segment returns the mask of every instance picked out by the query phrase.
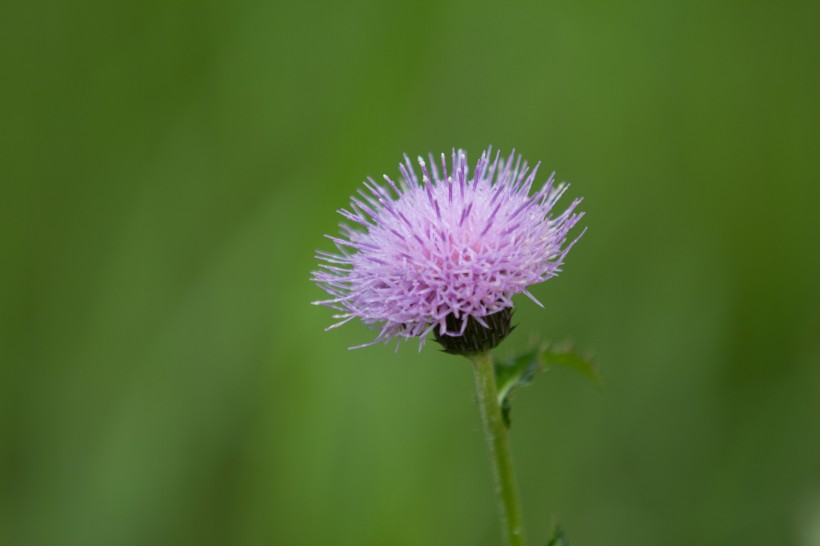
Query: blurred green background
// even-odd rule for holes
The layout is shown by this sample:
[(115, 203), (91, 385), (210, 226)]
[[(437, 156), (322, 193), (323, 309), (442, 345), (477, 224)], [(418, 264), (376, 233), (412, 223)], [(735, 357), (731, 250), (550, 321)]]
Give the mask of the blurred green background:
[(400, 156), (465, 148), (474, 161), (485, 146), (517, 150), (573, 183), (569, 196), (584, 196), (589, 232), (569, 256), (563, 276), (533, 289), (547, 310), (519, 299), (516, 333), (497, 351), (506, 355), (538, 334), (594, 351), (607, 383), (601, 392), (570, 371), (551, 371), (517, 397), (512, 440), (531, 544), (544, 544), (553, 518), (562, 521), (572, 545), (820, 544), (820, 171), (820, 3), (767, 1), (478, 3), (459, 1), (404, 4), (373, 2), (302, 4), (245, 0), (238, 2), (90, 1), (0, 4), (0, 256), (0, 545), (494, 545), (500, 542), (487, 455), (474, 402), (469, 364), (428, 347), (346, 349), (375, 335), (358, 324), (324, 334), (331, 312), (308, 304), (323, 293), (308, 281), (315, 249), (332, 249), (322, 234), (335, 232), (339, 209), (367, 175), (396, 174)]

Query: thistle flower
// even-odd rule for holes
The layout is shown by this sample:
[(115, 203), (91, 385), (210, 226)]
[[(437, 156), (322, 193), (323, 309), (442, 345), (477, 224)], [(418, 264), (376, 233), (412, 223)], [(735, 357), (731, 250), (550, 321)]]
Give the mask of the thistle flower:
[(342, 237), (328, 236), (336, 245), (338, 253), (318, 251), (321, 269), (311, 279), (333, 297), (315, 303), (337, 310), (331, 330), (358, 317), (367, 326), (380, 329), (374, 341), (356, 348), (400, 338), (420, 338), (420, 346), (431, 331), (448, 352), (470, 354), (492, 349), (509, 331), (513, 295), (522, 293), (541, 306), (527, 288), (557, 275), (565, 257), (577, 238), (567, 245), (567, 235), (584, 214), (575, 210), (581, 199), (574, 200), (565, 211), (555, 215), (551, 211), (568, 186), (554, 183), (554, 173), (540, 189), (529, 195), (540, 164), (530, 170), (519, 154), (511, 153), (505, 161), (488, 149), (481, 155), (471, 176), (464, 151), (452, 151), (450, 172), (443, 153), (439, 170), (431, 153), (428, 164), (419, 156), (421, 180), (406, 155), (399, 167), (402, 176), (398, 184), (386, 175), (381, 185), (369, 177), (347, 208), (337, 211), (353, 224), (341, 223)]

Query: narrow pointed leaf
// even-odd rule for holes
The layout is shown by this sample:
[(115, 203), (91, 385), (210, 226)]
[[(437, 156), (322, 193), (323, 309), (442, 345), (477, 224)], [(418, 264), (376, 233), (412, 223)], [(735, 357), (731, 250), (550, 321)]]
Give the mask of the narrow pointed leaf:
[(547, 544), (547, 546), (568, 546), (568, 543), (565, 537), (563, 530), (560, 525), (556, 525), (553, 530), (552, 536), (550, 540)]

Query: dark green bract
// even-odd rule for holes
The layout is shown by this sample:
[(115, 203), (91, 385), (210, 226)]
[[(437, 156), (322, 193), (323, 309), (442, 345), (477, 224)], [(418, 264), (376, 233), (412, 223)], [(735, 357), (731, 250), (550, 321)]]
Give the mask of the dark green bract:
[[(483, 317), (488, 327), (483, 326), (474, 318), (470, 315), (467, 325), (463, 334), (459, 336), (440, 335), (440, 331), (438, 327), (434, 330), (435, 340), (443, 346), (444, 352), (466, 356), (488, 351), (494, 348), (504, 340), (514, 328), (511, 324), (512, 310), (508, 307), (497, 313)], [(446, 317), (446, 326), (448, 331), (457, 331), (461, 326), (461, 320), (451, 314)]]

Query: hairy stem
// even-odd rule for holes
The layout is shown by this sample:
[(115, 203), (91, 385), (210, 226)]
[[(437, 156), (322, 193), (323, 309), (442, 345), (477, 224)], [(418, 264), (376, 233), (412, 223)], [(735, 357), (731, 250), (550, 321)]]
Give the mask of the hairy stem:
[(502, 527), (508, 546), (525, 546), (523, 524), (508, 439), (508, 430), (503, 420), (498, 400), (498, 394), (492, 357), (489, 352), (470, 355), (473, 365), (478, 402), (485, 436), (488, 443), (495, 481), (495, 487)]

